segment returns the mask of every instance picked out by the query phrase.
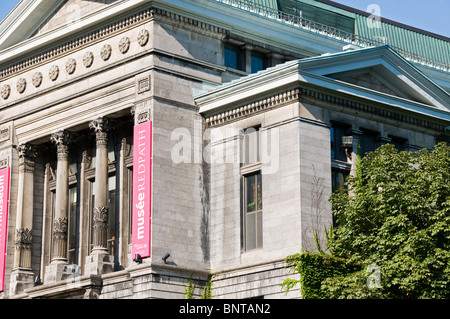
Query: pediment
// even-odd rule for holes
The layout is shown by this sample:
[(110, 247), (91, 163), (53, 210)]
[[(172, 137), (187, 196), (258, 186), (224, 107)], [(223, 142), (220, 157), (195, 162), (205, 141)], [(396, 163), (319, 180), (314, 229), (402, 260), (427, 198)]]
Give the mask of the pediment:
[(325, 76), (347, 83), (365, 88), (385, 94), (406, 99), (424, 104), (431, 105), (430, 101), (424, 98), (409, 86), (407, 86), (386, 70), (379, 71), (385, 68), (381, 67), (373, 67), (368, 69), (364, 69), (331, 74)]
[(381, 47), (348, 51), (335, 54), (324, 55), (319, 57), (299, 61), (299, 70), (312, 74), (335, 80), (339, 83), (344, 83), (353, 87), (384, 95), (403, 99), (433, 107), (446, 111), (450, 110), (450, 97), (449, 93), (439, 86), (411, 64), (389, 47)]
[(56, 29), (76, 23), (86, 16), (95, 13), (112, 4), (122, 0), (22, 0), (0, 24), (0, 50), (13, 46), (24, 41)]

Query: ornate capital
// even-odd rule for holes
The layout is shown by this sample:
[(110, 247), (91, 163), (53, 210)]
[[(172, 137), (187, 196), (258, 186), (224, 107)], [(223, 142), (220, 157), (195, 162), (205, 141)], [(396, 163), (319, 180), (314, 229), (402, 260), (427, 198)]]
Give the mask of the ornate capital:
[(32, 241), (32, 231), (28, 229), (22, 228), (16, 230), (15, 245), (16, 249), (22, 250), (23, 249), (31, 249)]
[(50, 140), (57, 146), (58, 160), (67, 160), (69, 152), (69, 148), (68, 146), (72, 139), (71, 135), (68, 132), (64, 131), (59, 131), (59, 132), (52, 134)]
[(59, 218), (54, 220), (53, 227), (53, 235), (54, 239), (63, 240), (67, 240), (68, 222), (68, 218), (66, 217), (62, 218)]
[(35, 147), (29, 144), (20, 144), (17, 148), (17, 150), (19, 154), (19, 169), (24, 171), (27, 172), (33, 172), (34, 170), (34, 161), (37, 155), (37, 151), (36, 151)]
[(94, 229), (97, 228), (107, 228), (108, 214), (108, 208), (103, 206), (99, 207), (95, 207), (93, 213)]
[(106, 118), (99, 118), (90, 122), (89, 127), (96, 133), (96, 137), (97, 147), (107, 147), (108, 138), (106, 133), (110, 130), (111, 126), (111, 125), (110, 121)]

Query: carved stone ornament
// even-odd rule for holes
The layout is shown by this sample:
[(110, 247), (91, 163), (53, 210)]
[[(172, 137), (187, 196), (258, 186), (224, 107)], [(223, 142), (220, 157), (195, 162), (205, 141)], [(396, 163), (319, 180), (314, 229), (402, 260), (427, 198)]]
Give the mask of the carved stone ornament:
[(91, 52), (86, 52), (83, 57), (83, 63), (86, 68), (88, 68), (92, 66), (94, 59), (94, 54)]
[(97, 227), (105, 227), (107, 226), (108, 216), (108, 207), (100, 206), (102, 207), (95, 207), (93, 213), (94, 229), (97, 225)]
[(107, 118), (102, 117), (91, 121), (89, 124), (90, 129), (97, 133), (102, 132), (106, 132), (109, 130), (110, 126), (110, 124)]
[(22, 94), (26, 89), (27, 83), (27, 82), (25, 78), (20, 78), (17, 83), (16, 86), (18, 92)]
[(53, 227), (53, 237), (56, 239), (67, 239), (68, 222), (68, 218), (66, 217), (62, 218), (59, 218), (54, 220)]
[(32, 83), (35, 87), (39, 87), (42, 83), (43, 79), (43, 76), (41, 72), (37, 72), (33, 75), (32, 79)]
[(145, 30), (141, 30), (138, 36), (138, 42), (140, 46), (144, 46), (148, 43), (149, 37), (149, 31), (144, 29)]
[(72, 137), (68, 132), (64, 131), (59, 131), (59, 132), (52, 134), (50, 138), (51, 142), (55, 144), (57, 147), (57, 156), (58, 160), (67, 160), (69, 152), (69, 149), (68, 144), (72, 141)]
[(77, 64), (75, 59), (71, 58), (67, 61), (66, 66), (66, 72), (69, 74), (73, 74), (75, 72)]
[(30, 249), (32, 244), (32, 231), (28, 229), (21, 228), (16, 230), (15, 245), (17, 249)]
[(55, 65), (54, 65), (50, 68), (49, 72), (49, 76), (52, 81), (58, 80), (57, 79), (59, 75), (59, 67)]
[(130, 45), (130, 39), (127, 37), (123, 37), (120, 42), (119, 45), (119, 49), (122, 54), (124, 54), (129, 51)]
[(11, 89), (9, 85), (6, 84), (2, 86), (1, 93), (2, 98), (6, 100), (7, 99), (8, 99), (10, 95)]
[(102, 59), (105, 61), (109, 59), (111, 57), (112, 49), (111, 45), (107, 44), (103, 46), (100, 53)]

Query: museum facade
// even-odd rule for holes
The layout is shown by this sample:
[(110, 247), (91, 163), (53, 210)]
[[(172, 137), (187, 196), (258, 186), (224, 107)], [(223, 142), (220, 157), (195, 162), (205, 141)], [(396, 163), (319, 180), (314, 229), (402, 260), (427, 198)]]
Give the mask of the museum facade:
[[(0, 25), (0, 238), (2, 277), (0, 299), (75, 298), (98, 299), (184, 298), (187, 279), (192, 278), (196, 284), (195, 295), (199, 296), (210, 274), (214, 274), (213, 298), (300, 298), (300, 291), (282, 292), (280, 285), (285, 278), (297, 276), (286, 269), (285, 257), (301, 250), (315, 250), (313, 233), (332, 225), (331, 206), (327, 199), (333, 190), (344, 186), (345, 178), (354, 172), (358, 144), (363, 154), (389, 142), (401, 150), (431, 149), (439, 141), (450, 141), (450, 59), (439, 51), (449, 52), (449, 39), (397, 24), (393, 26), (418, 39), (429, 37), (434, 56), (356, 36), (351, 24), (370, 16), (328, 1), (291, 1), (306, 9), (303, 17), (288, 12), (289, 1), (277, 1), (171, 0), (48, 1), (22, 0)], [(309, 19), (335, 21), (332, 27)], [(380, 28), (393, 22), (380, 20)]]

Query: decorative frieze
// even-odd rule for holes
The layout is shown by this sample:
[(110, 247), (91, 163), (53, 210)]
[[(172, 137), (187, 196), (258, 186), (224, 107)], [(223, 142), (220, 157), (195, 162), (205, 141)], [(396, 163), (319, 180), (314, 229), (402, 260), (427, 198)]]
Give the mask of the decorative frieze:
[(226, 122), (238, 119), (242, 117), (275, 107), (283, 103), (292, 102), (290, 101), (298, 100), (300, 95), (300, 89), (292, 89), (279, 94), (274, 95), (270, 97), (265, 98), (252, 103), (247, 104), (230, 110), (225, 111), (221, 113), (207, 117), (206, 122), (209, 127), (214, 126), (226, 123)]

